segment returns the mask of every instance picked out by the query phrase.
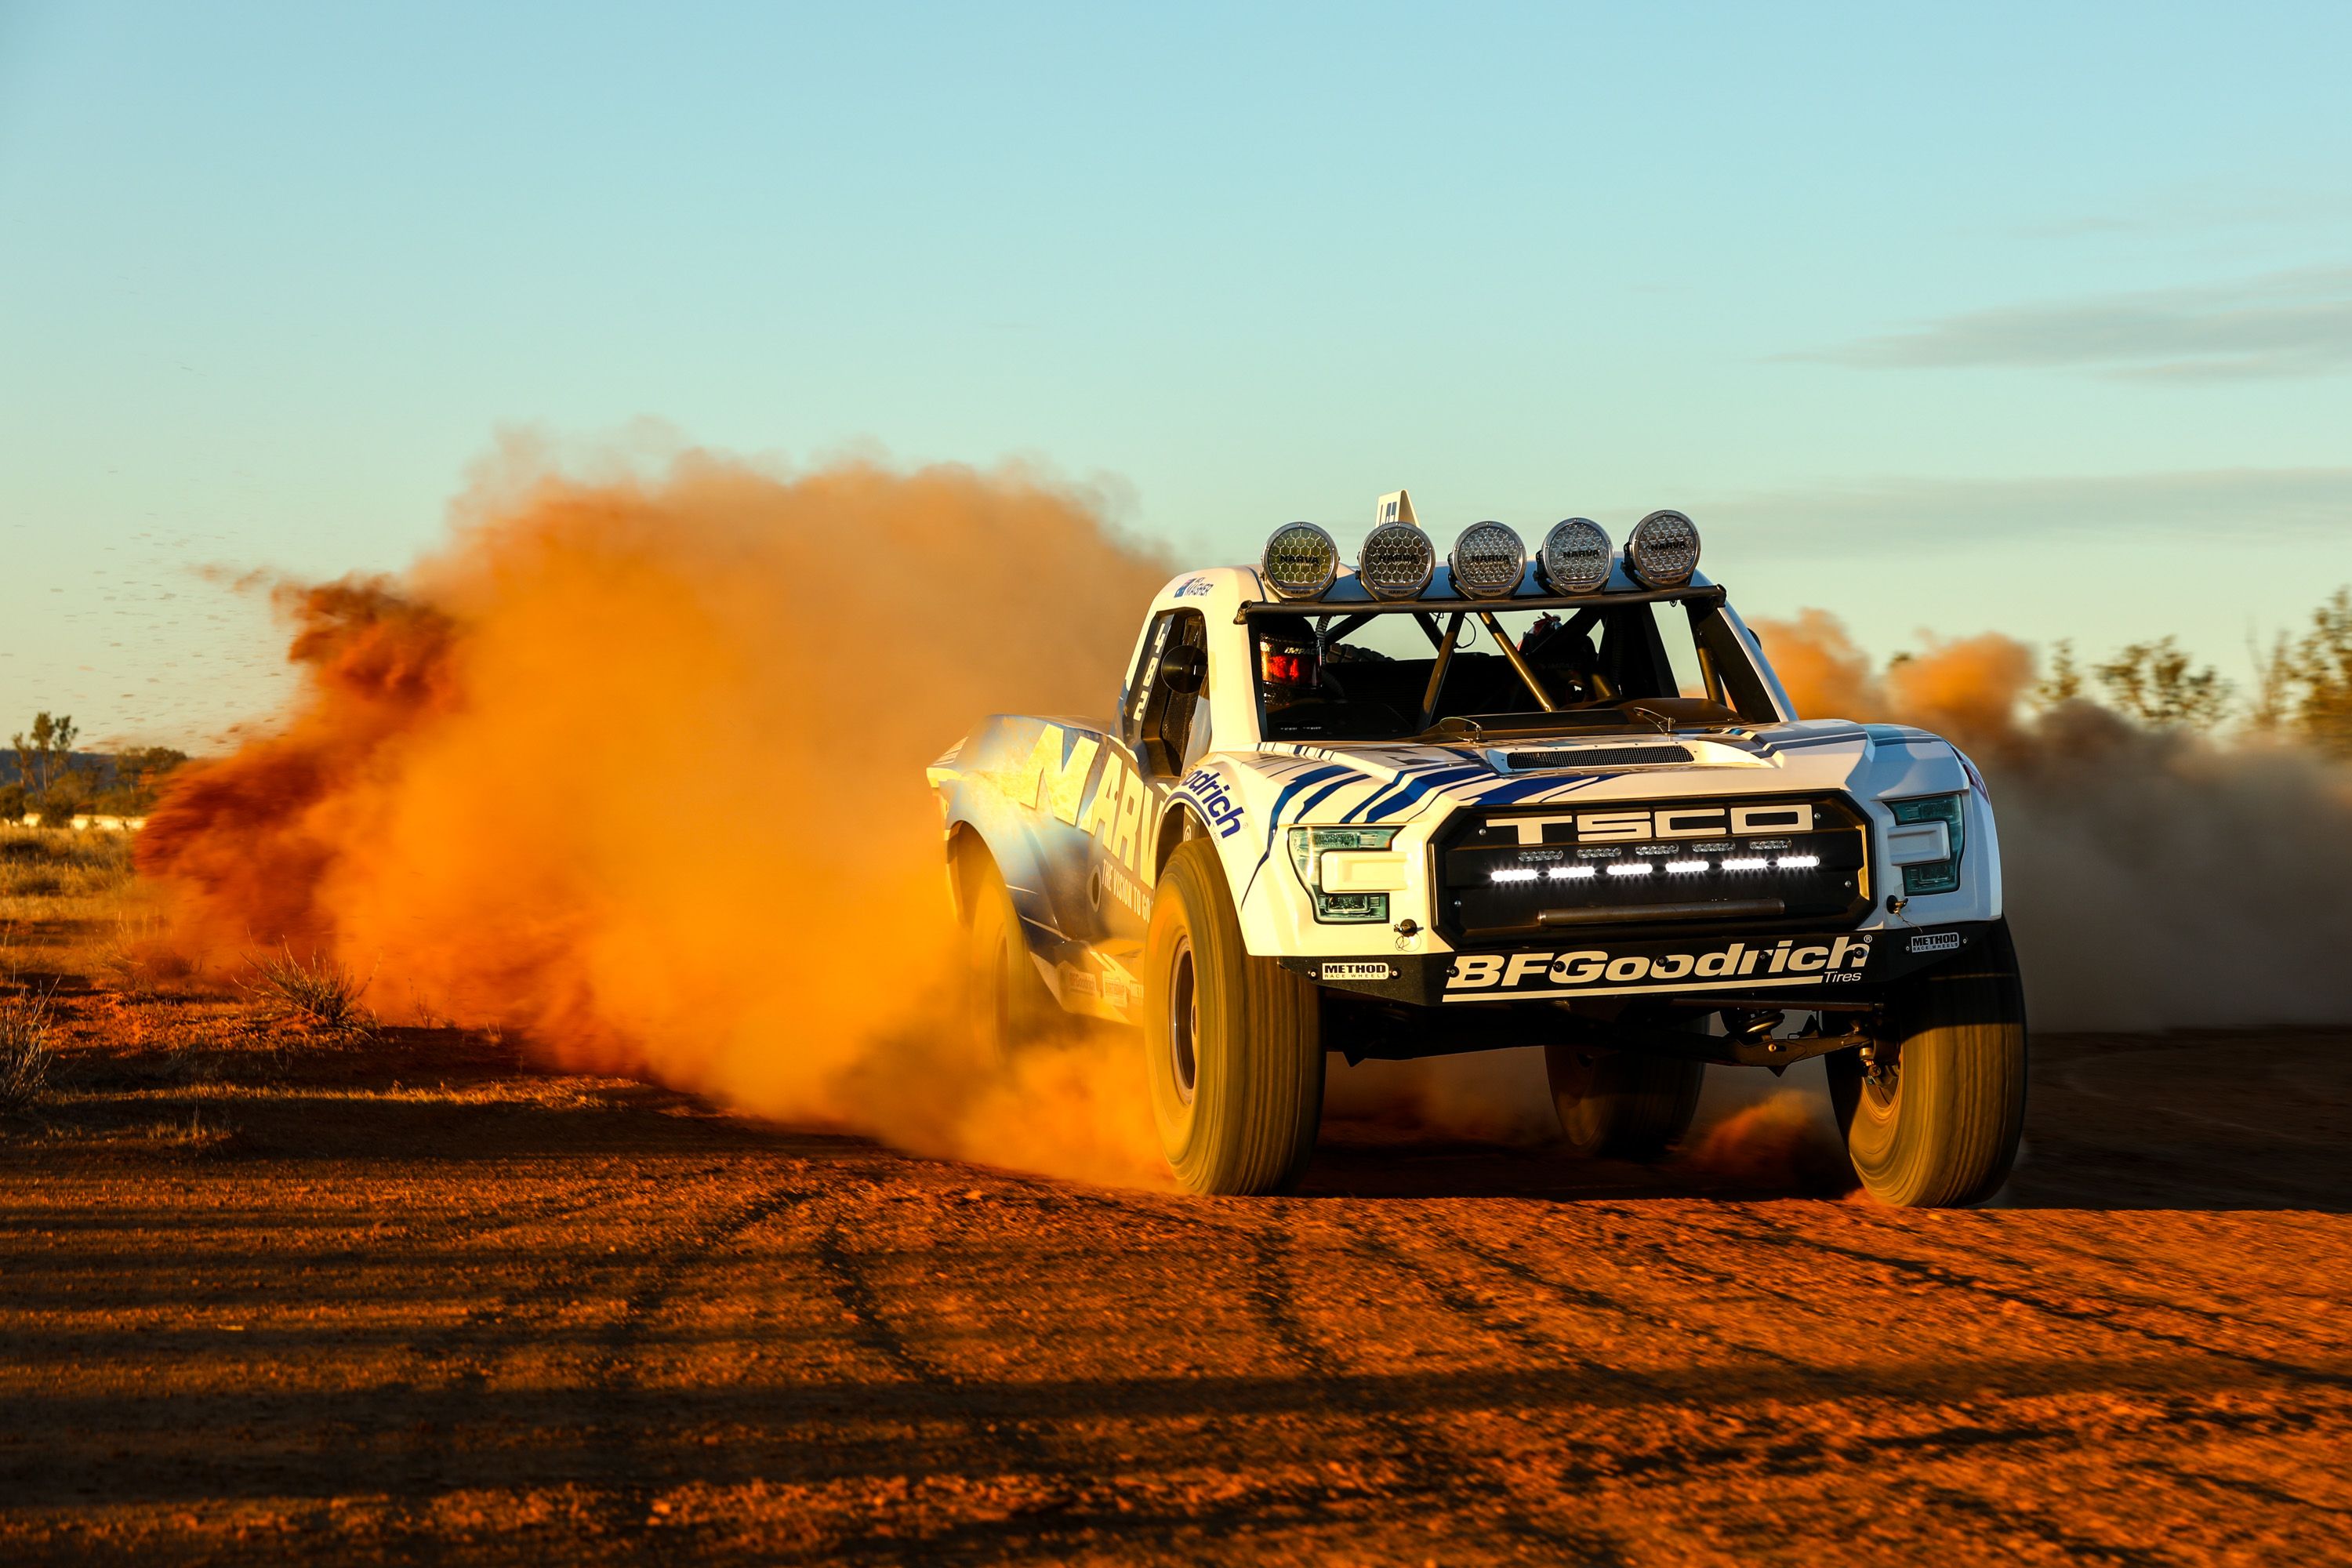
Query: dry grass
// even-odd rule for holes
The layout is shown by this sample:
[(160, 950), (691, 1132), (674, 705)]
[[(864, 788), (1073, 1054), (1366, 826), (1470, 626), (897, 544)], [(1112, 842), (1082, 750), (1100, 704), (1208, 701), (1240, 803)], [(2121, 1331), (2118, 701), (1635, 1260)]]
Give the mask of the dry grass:
[(299, 957), (289, 946), (278, 954), (263, 958), (257, 963), (257, 978), (247, 986), (248, 994), (274, 1019), (307, 1033), (356, 1043), (374, 1036), (378, 1021), (362, 1001), (369, 983), (327, 956)]
[(0, 1113), (22, 1110), (36, 1103), (47, 1087), (55, 1061), (50, 1002), (46, 994), (27, 989), (16, 994), (0, 996)]
[(132, 840), (128, 834), (0, 826), (0, 919), (93, 918), (105, 912), (132, 875)]
[(98, 957), (97, 934), (115, 923), (133, 891), (132, 844), (129, 835), (0, 826), (0, 966), (27, 973), (89, 974)]

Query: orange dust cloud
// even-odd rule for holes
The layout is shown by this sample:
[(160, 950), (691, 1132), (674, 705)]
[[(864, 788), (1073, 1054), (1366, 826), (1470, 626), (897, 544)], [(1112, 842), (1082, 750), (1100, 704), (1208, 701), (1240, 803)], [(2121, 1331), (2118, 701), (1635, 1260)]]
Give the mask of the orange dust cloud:
[(2215, 736), (2138, 726), (2085, 700), (2029, 710), (2035, 660), (2027, 646), (1998, 634), (1942, 641), (1875, 672), (1833, 617), (1814, 609), (1790, 622), (1759, 622), (1759, 634), (1801, 715), (1915, 722), (1939, 731), (1965, 749), (1988, 776), (1997, 814), (2006, 911), (2017, 938), (2032, 1019), (2037, 1027), (2125, 1030), (2340, 1023), (2352, 1018), (2352, 966), (2341, 959), (2342, 932), (2352, 928), (2352, 772), (2315, 752), (2261, 735)]
[(925, 1152), (1118, 1182), (1162, 1180), (1138, 1069), (1119, 1053), (1076, 1046), (995, 1071), (976, 1063), (953, 1015), (954, 930), (945, 896), (937, 809), (922, 771), (982, 714), (1108, 710), (1142, 606), (1168, 569), (1106, 531), (1088, 497), (1024, 472), (846, 464), (792, 478), (696, 452), (655, 475), (580, 480), (512, 452), (457, 504), (453, 541), (400, 578), (280, 590), (303, 689), (278, 730), (184, 776), (152, 815), (140, 867), (173, 893), (180, 942), (223, 961), (286, 941), (370, 976), (375, 1004), (513, 1029), (555, 1065), (644, 1074), (769, 1116), (868, 1131)]

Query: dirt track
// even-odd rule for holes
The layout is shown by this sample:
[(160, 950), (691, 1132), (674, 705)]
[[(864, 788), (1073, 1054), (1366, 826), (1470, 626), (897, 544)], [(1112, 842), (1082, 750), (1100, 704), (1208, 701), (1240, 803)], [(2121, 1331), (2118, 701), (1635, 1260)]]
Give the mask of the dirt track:
[(2028, 1159), (2002, 1210), (1900, 1214), (1835, 1196), (1769, 1195), (1688, 1172), (1570, 1165), (1533, 1152), (1361, 1143), (1326, 1150), (1299, 1198), (1215, 1203), (1100, 1191), (908, 1160), (856, 1141), (773, 1132), (636, 1084), (530, 1076), (496, 1046), (411, 1033), (362, 1055), (267, 1053), (215, 1008), (79, 998), (76, 1090), (0, 1145), (0, 1560), (455, 1559), (538, 1563), (635, 1557), (867, 1562), (1592, 1563), (2320, 1562), (2352, 1560), (2351, 1036), (2040, 1040)]

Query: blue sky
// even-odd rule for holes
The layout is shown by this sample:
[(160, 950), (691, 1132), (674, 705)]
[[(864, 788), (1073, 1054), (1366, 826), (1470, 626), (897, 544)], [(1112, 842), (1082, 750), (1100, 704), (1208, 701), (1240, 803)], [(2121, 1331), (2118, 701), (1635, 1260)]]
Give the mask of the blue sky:
[(202, 570), (395, 568), (439, 535), (445, 502), (502, 427), (534, 427), (567, 442), (675, 438), (803, 463), (858, 447), (912, 460), (1033, 458), (1118, 496), (1121, 522), (1202, 557), (1247, 558), (1273, 523), (1304, 515), (1355, 531), (1377, 492), (1406, 484), (1439, 533), (1491, 515), (1535, 531), (1572, 511), (1622, 528), (1654, 505), (1689, 509), (1707, 533), (1709, 566), (1753, 616), (1824, 605), (1885, 653), (1922, 629), (2074, 637), (2091, 651), (2170, 631), (2234, 672), (2251, 630), (2293, 626), (2352, 566), (2352, 7), (1032, 7), (54, 5), (0, 0), (0, 734), (38, 706), (72, 710), (91, 736), (200, 742), (276, 701), (283, 684), (262, 609)]

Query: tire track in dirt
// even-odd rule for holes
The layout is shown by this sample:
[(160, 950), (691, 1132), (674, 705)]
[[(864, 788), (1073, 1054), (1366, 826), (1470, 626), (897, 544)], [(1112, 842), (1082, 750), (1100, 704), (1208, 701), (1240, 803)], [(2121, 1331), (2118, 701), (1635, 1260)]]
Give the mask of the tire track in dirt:
[[(429, 1401), (435, 1415), (412, 1428), (419, 1441), (404, 1458), (401, 1501), (394, 1519), (421, 1561), (442, 1562), (449, 1545), (429, 1519), (435, 1498), (468, 1484), (470, 1465), (460, 1435), (488, 1424), (488, 1389), (495, 1373), (520, 1347), (542, 1336), (549, 1321), (577, 1294), (583, 1282), (579, 1273), (550, 1259), (521, 1284), (508, 1286), (493, 1300), (472, 1305), (456, 1325), (411, 1339), (407, 1348), (434, 1374), (420, 1394)], [(614, 1182), (607, 1179), (583, 1196), (575, 1190), (554, 1193), (530, 1204), (520, 1215), (508, 1210), (472, 1225), (464, 1215), (452, 1216), (410, 1234), (465, 1241), (597, 1211), (607, 1205)]]
[[(1771, 1361), (1791, 1368), (1811, 1369), (1812, 1363), (1746, 1338), (1734, 1338), (1706, 1326), (1647, 1310), (1623, 1299), (1549, 1276), (1493, 1247), (1471, 1237), (1451, 1218), (1432, 1216), (1430, 1229), (1463, 1253), (1530, 1288), (1574, 1306), (1660, 1331), (1678, 1340), (1696, 1339), (1728, 1352)], [(1754, 1281), (1731, 1273), (1697, 1267), (1663, 1248), (1652, 1248), (1661, 1262), (1705, 1283), (1759, 1289)]]
[(2173, 1552), (2098, 1540), (2064, 1528), (2042, 1511), (2018, 1508), (1980, 1493), (1931, 1484), (1922, 1487), (1920, 1495), (1939, 1506), (1947, 1515), (1975, 1519), (1994, 1537), (2027, 1536), (2056, 1550), (2067, 1563), (2101, 1563), (2119, 1568), (2179, 1568), (2185, 1560)]
[[(2070, 1453), (2083, 1437), (2074, 1426), (2034, 1421), (1990, 1426), (1963, 1423), (1931, 1431), (1867, 1436), (1810, 1434), (1795, 1428), (1795, 1416), (1781, 1415), (1752, 1443), (1735, 1443), (1681, 1452), (1612, 1452), (1607, 1465), (1569, 1467), (1561, 1476), (1566, 1486), (1633, 1476), (1648, 1480), (1702, 1481), (1719, 1477), (1727, 1464), (1748, 1463), (1760, 1474), (1779, 1478), (1828, 1474), (1896, 1450), (1914, 1458), (1967, 1458), (1989, 1449), (2022, 1457), (2038, 1450)], [(1597, 1292), (1553, 1279), (1524, 1263), (1463, 1235), (1449, 1222), (1439, 1220), (1431, 1226), (1461, 1251), (1543, 1293), (1559, 1295), (1580, 1306), (1622, 1311), (1624, 1317), (1803, 1373), (1820, 1384), (1825, 1396), (1838, 1391), (1838, 1369), (1642, 1310)], [(2118, 1424), (2116, 1429), (2136, 1435), (2177, 1432), (2183, 1418), (2202, 1419), (2224, 1413), (2168, 1411), (2138, 1422)], [(1810, 1299), (1772, 1291), (1776, 1297), (1804, 1302)]]
[(1625, 1559), (1615, 1542), (1603, 1532), (1546, 1525), (1522, 1510), (1507, 1481), (1486, 1469), (1465, 1461), (1458, 1448), (1438, 1442), (1412, 1419), (1367, 1396), (1360, 1382), (1313, 1333), (1301, 1309), (1288, 1255), (1296, 1250), (1297, 1237), (1289, 1216), (1272, 1210), (1254, 1238), (1255, 1279), (1246, 1292), (1267, 1332), (1328, 1403), (1353, 1415), (1360, 1425), (1378, 1432), (1411, 1481), (1389, 1489), (1391, 1500), (1421, 1493), (1439, 1514), (1458, 1517), (1484, 1501), (1492, 1519), (1522, 1555), (1541, 1563), (1622, 1563)]
[[(2132, 1274), (2146, 1275), (2153, 1270), (2139, 1260), (2105, 1256), (2043, 1231), (2035, 1239), (2042, 1249), (2109, 1266), (2123, 1279), (2072, 1274), (2063, 1281), (2089, 1294), (2148, 1312), (2172, 1313), (2213, 1329), (2241, 1328), (2252, 1324), (2285, 1335), (2308, 1332), (2304, 1328), (2263, 1312), (2259, 1302), (2248, 1301), (2242, 1309), (2227, 1310), (2200, 1306), (2175, 1296), (2162, 1297), (2143, 1293), (2126, 1283)], [(1857, 1207), (1843, 1217), (1890, 1238), (1900, 1238), (1933, 1254), (1956, 1250), (1939, 1237), (1906, 1222), (1894, 1213)], [(2028, 1275), (2048, 1271), (2047, 1257), (2028, 1257), (1995, 1244), (2000, 1233), (1971, 1236), (1965, 1249), (1966, 1258), (1994, 1262)], [(2203, 1284), (2183, 1269), (2168, 1270), (2174, 1279)]]
[(2293, 1383), (2317, 1384), (2336, 1388), (2352, 1388), (2352, 1375), (2220, 1346), (2206, 1340), (2119, 1320), (2104, 1312), (2053, 1301), (2030, 1290), (2003, 1285), (1953, 1267), (1841, 1244), (1799, 1230), (1763, 1215), (1751, 1213), (1739, 1216), (1757, 1228), (1744, 1229), (1697, 1223), (1719, 1239), (1822, 1255), (1884, 1268), (1916, 1280), (1981, 1296), (2069, 1323), (2082, 1324), (2198, 1355), (2224, 1359)]
[(1482, 1331), (1512, 1343), (1548, 1364), (1568, 1363), (1598, 1379), (1633, 1384), (1658, 1395), (1664, 1392), (1660, 1383), (1639, 1373), (1594, 1361), (1562, 1335), (1538, 1329), (1469, 1287), (1448, 1278), (1432, 1263), (1415, 1256), (1376, 1230), (1365, 1218), (1340, 1214), (1332, 1223), (1355, 1238), (1353, 1249), (1371, 1262), (1412, 1275), (1447, 1310)]
[(636, 1366), (648, 1320), (674, 1299), (697, 1268), (720, 1247), (749, 1234), (777, 1216), (817, 1200), (802, 1162), (791, 1163), (803, 1167), (752, 1195), (729, 1203), (654, 1261), (642, 1283), (628, 1294), (602, 1336), (602, 1349), (588, 1369), (588, 1384), (600, 1417), (590, 1424), (585, 1436), (606, 1473), (596, 1492), (594, 1513), (607, 1537), (625, 1543), (631, 1555), (644, 1561), (670, 1562), (690, 1553), (691, 1542), (660, 1524), (651, 1508), (659, 1492), (664, 1457), (645, 1440), (646, 1424), (635, 1417), (641, 1387)]

